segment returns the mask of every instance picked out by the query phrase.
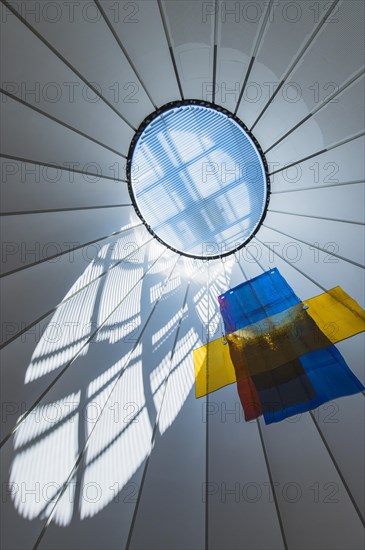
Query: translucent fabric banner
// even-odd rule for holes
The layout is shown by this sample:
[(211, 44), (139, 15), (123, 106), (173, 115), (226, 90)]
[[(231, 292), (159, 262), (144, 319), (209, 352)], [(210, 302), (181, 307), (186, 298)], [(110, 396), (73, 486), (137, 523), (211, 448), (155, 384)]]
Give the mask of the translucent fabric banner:
[(365, 312), (354, 299), (351, 298), (341, 287), (337, 286), (327, 292), (306, 301), (304, 307), (308, 306), (307, 312), (316, 324), (321, 332), (333, 343), (339, 342), (365, 330)]
[[(316, 408), (324, 403), (343, 396), (351, 395), (362, 392), (365, 388), (349, 368), (342, 356), (335, 346), (307, 354), (285, 366), (263, 375), (255, 376), (242, 379), (237, 382), (237, 388), (244, 412), (245, 420), (249, 421), (257, 418), (263, 414), (266, 424), (280, 421), (284, 419)], [(283, 377), (287, 372), (287, 380)]]
[[(299, 361), (305, 375), (305, 379), (314, 394), (305, 399), (299, 388), (294, 389), (299, 393), (292, 393), (293, 388), (284, 384), (279, 384), (263, 389), (257, 389), (262, 411), (266, 424), (280, 421), (288, 417), (308, 411), (318, 407), (324, 403), (340, 397), (347, 396), (362, 392), (365, 388), (349, 368), (342, 356), (335, 346), (330, 346), (329, 348), (318, 350), (300, 357)], [(302, 398), (295, 401), (294, 395)]]
[(277, 269), (273, 269), (227, 292), (218, 298), (226, 332), (226, 336), (194, 351), (194, 361), (196, 381), (196, 397), (200, 397), (236, 381), (247, 421), (263, 414), (267, 423), (278, 421), (288, 416), (314, 408), (331, 399), (363, 391), (363, 387), (347, 366), (343, 358), (332, 344), (365, 330), (365, 311), (339, 287), (301, 303)]
[(240, 379), (274, 370), (307, 353), (325, 348), (365, 330), (365, 313), (356, 302), (345, 293), (339, 286), (308, 301), (304, 304), (300, 303), (272, 316), (260, 320), (253, 324), (227, 334), (225, 339), (217, 339), (194, 351), (194, 358), (196, 381), (196, 396), (199, 397)]
[(239, 285), (223, 294), (218, 297), (221, 312), (223, 319), (226, 334), (255, 323), (267, 317), (283, 311), (301, 302), (276, 267), (266, 272), (261, 275)]

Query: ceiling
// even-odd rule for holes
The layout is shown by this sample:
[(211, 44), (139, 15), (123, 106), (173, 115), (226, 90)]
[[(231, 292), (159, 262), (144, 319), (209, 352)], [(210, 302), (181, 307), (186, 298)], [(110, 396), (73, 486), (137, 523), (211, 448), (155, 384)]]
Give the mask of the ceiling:
[[(1, 2), (1, 52), (2, 287), (2, 389), (1, 462), (3, 486), (2, 544), (5, 549), (120, 549), (359, 550), (363, 548), (364, 480), (364, 395), (347, 397), (269, 427), (261, 421), (244, 422), (235, 385), (227, 387), (203, 399), (195, 400), (192, 349), (222, 335), (217, 296), (232, 287), (276, 266), (302, 300), (339, 285), (363, 306), (364, 302), (364, 30), (364, 6), (361, 0), (273, 2), (172, 0), (37, 2)], [(213, 102), (236, 114), (256, 137), (267, 157), (271, 186), (270, 206), (263, 224), (251, 243), (231, 257), (206, 262), (178, 255), (154, 239), (133, 210), (126, 180), (126, 161), (133, 134), (147, 116), (166, 103), (187, 98)], [(364, 383), (364, 333), (337, 344), (352, 371)]]

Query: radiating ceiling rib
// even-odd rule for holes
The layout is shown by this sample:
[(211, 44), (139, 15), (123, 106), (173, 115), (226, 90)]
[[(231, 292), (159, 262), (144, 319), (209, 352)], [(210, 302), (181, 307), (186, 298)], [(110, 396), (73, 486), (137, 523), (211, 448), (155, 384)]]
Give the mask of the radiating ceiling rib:
[(236, 107), (233, 114), (237, 115), (246, 86), (258, 51), (268, 22), (271, 11), (274, 7), (274, 3), (268, 2), (266, 8), (265, 14), (262, 21), (257, 37), (254, 44), (249, 65), (239, 94)]
[[(262, 430), (259, 418), (257, 418), (256, 423), (258, 430), (261, 445), (268, 475), (273, 497), (275, 508), (276, 513), (281, 534), (284, 547), (285, 550), (288, 550), (288, 546), (283, 523), (278, 501), (276, 492), (276, 488), (273, 479), (272, 472), (267, 451), (262, 432)], [(264, 273), (266, 270), (258, 260), (253, 256), (249, 250), (247, 251), (250, 255), (256, 262)], [(245, 280), (248, 281), (248, 278), (240, 262), (237, 263), (239, 267)]]
[[(339, 97), (336, 90), (351, 79), (364, 65), (360, 38), (363, 33), (363, 2), (355, 1), (338, 4), (331, 16), (324, 30), (316, 38), (314, 42), (290, 76), (271, 106), (262, 118), (255, 131), (267, 147), (280, 138), (307, 114), (316, 109), (322, 110), (307, 123), (305, 128), (301, 129), (299, 138), (297, 132), (293, 141), (286, 140), (285, 148), (306, 149), (305, 145), (316, 139), (316, 135), (326, 137), (338, 135), (338, 130), (344, 135), (349, 135), (353, 132), (344, 130), (362, 109), (361, 98), (363, 94), (361, 88), (363, 83), (355, 82), (355, 89), (348, 90)], [(325, 110), (320, 105), (326, 97), (331, 95), (336, 97)], [(309, 8), (310, 3), (300, 1), (301, 9)], [(346, 41), (338, 40), (338, 36), (346, 36)], [(337, 125), (331, 123), (331, 118), (338, 121)], [(293, 104), (290, 98), (297, 95)], [(321, 4), (321, 12), (327, 7)], [(263, 137), (267, 133), (271, 134), (269, 138)], [(339, 139), (340, 136), (331, 140)]]
[[(268, 153), (267, 158), (269, 162), (277, 159), (283, 159), (288, 163), (296, 160), (299, 154), (304, 157), (322, 148), (332, 149), (336, 145), (341, 144), (342, 140), (358, 136), (363, 130), (363, 119), (362, 114), (363, 110), (364, 78), (360, 78), (350, 86), (336, 99), (328, 104), (302, 125), (286, 139), (280, 142), (273, 151)], [(280, 134), (274, 128), (285, 123), (287, 107), (282, 99), (280, 105), (276, 107), (276, 113), (271, 113), (271, 124), (267, 121), (269, 117), (265, 117), (265, 121), (271, 126), (276, 134), (268, 140), (263, 133), (264, 124), (257, 130), (262, 140), (266, 141), (265, 146), (269, 146)], [(301, 109), (305, 109), (303, 104)]]
[[(0, 448), (5, 444), (12, 435), (17, 431), (19, 427), (29, 415), (47, 394), (49, 391), (58, 381), (71, 365), (79, 356), (84, 348), (90, 343), (104, 326), (108, 320), (121, 305), (129, 295), (144, 278), (165, 253), (167, 249), (164, 249), (157, 258), (143, 274), (128, 292), (123, 297), (107, 316), (102, 323), (99, 324), (72, 358), (66, 364), (32, 405), (21, 417), (21, 419), (15, 427), (0, 443)], [(134, 249), (133, 253), (135, 253)]]
[(12, 7), (10, 3), (6, 0), (0, 0), (12, 13), (16, 17), (44, 43), (66, 66), (76, 74), (76, 76), (86, 84), (107, 106), (115, 112), (121, 120), (126, 123), (129, 127), (135, 131), (136, 129), (113, 105), (113, 104), (104, 97), (96, 87), (85, 78), (83, 76), (72, 64), (49, 43), (39, 32), (26, 21), (15, 8)]
[[(0, 350), (25, 333), (36, 325), (48, 316), (53, 313), (67, 302), (74, 298), (78, 294), (83, 291), (97, 280), (102, 278), (112, 270), (117, 267), (121, 264), (126, 261), (132, 256), (136, 254), (136, 250), (134, 250), (129, 254), (128, 254), (120, 260), (92, 279), (90, 281), (68, 296), (53, 308), (51, 309), (31, 323), (27, 325), (21, 330), (0, 345)], [(153, 237), (138, 247), (138, 252), (142, 249), (152, 241)], [(139, 224), (133, 227), (138, 227), (144, 224)], [(115, 234), (119, 234), (123, 232), (123, 230)], [(125, 231), (128, 231), (133, 228), (129, 228)]]
[(251, 127), (250, 131), (252, 131), (277, 95), (280, 90), (283, 86), (285, 82), (310, 46), (317, 35), (325, 24), (327, 19), (340, 1), (341, 0), (334, 0), (334, 2), (330, 3), (328, 8), (304, 45), (299, 51), (296, 55), (294, 59), (285, 73), (273, 94), (268, 101)]
[(340, 223), (345, 223), (359, 225), (364, 226), (365, 224), (362, 222), (347, 220), (340, 219), (313, 215), (307, 214), (303, 214), (292, 212), (288, 212), (271, 209), (268, 209), (268, 212), (301, 217), (324, 220), (329, 221), (334, 221)]
[(214, 13), (214, 23), (213, 46), (213, 63), (212, 86), (212, 103), (215, 103), (216, 93), (217, 68), (218, 47), (217, 43), (218, 23), (218, 10), (216, 9)]
[(137, 517), (146, 477), (151, 455), (156, 440), (156, 436), (159, 423), (159, 420), (165, 398), (166, 390), (170, 376), (176, 347), (178, 340), (185, 307), (186, 307), (189, 291), (191, 287), (191, 281), (194, 277), (194, 273), (188, 282), (182, 304), (180, 317), (177, 325), (173, 344), (169, 353), (169, 370), (166, 377), (163, 382), (164, 388), (160, 406), (156, 416), (152, 433), (151, 444), (151, 451), (146, 458), (136, 501), (125, 548), (125, 550), (129, 550)]
[[(209, 407), (210, 396), (208, 392), (205, 397), (205, 420), (206, 418), (205, 426), (205, 527), (205, 549), (209, 549), (209, 496), (208, 492), (209, 476)], [(206, 340), (205, 344), (209, 344), (211, 338), (210, 333), (210, 291), (211, 286), (210, 279), (210, 263), (208, 260), (207, 271), (207, 281), (206, 285), (207, 305), (207, 323), (205, 328), (206, 336)], [(208, 386), (209, 366), (209, 355), (207, 355), (206, 369), (207, 373), (207, 384)]]
[[(83, 447), (79, 452), (77, 459), (67, 479), (59, 490), (53, 506), (46, 521), (34, 546), (34, 550), (38, 548), (41, 541), (47, 529), (51, 522), (56, 509), (57, 505), (62, 497), (85, 455), (89, 442), (96, 427), (112, 395), (115, 388), (128, 366), (129, 361), (141, 340), (145, 330), (157, 307), (163, 295), (163, 292), (171, 278), (178, 262), (181, 256), (178, 255), (170, 272), (166, 278), (160, 290), (160, 293), (153, 306), (151, 311), (146, 320), (132, 348), (127, 354), (127, 358), (113, 384), (109, 394), (101, 408), (99, 416), (90, 430)], [(144, 273), (141, 279), (143, 279), (152, 267), (161, 257), (167, 250), (166, 248), (162, 253)], [(98, 328), (94, 334), (93, 337), (105, 322), (105, 320)], [(120, 304), (111, 312), (113, 312), (118, 308)]]
[[(301, 268), (298, 268), (296, 264), (288, 262), (286, 258), (277, 251), (274, 247), (270, 248), (265, 242), (260, 240), (257, 236), (255, 236), (255, 240), (256, 240), (262, 245), (266, 247), (269, 251), (273, 251), (275, 255), (276, 255), (297, 271), (302, 275), (312, 282), (312, 283), (320, 288), (326, 293), (327, 289), (300, 269)], [(264, 268), (263, 271), (265, 271)]]
[[(111, 174), (117, 179), (121, 170), (125, 168), (126, 160), (119, 155), (115, 154), (57, 123), (12, 99), (8, 98), (2, 107), (3, 119), (3, 126), (7, 128), (7, 134), (3, 144), (3, 153), (8, 156), (31, 158), (37, 161), (54, 164), (54, 158), (62, 159), (61, 164), (87, 168), (83, 172), (89, 172), (98, 177), (99, 173)], [(48, 138), (52, 134), (52, 139)]]
[(322, 149), (317, 152), (307, 156), (292, 163), (287, 165), (282, 166), (282, 167), (269, 173), (270, 176), (274, 175), (287, 169), (302, 163), (306, 161), (316, 157), (328, 151), (328, 149)]
[[(313, 411), (309, 411), (311, 417), (316, 428), (325, 447), (336, 470), (352, 503), (361, 522), (365, 526), (365, 522), (360, 509), (349, 487), (333, 454), (320, 427), (318, 422), (315, 417)], [(273, 248), (274, 254), (281, 258), (285, 262), (313, 283), (323, 291), (326, 292), (329, 290), (323, 286), (316, 281), (300, 269), (293, 263), (279, 253)], [(270, 250), (268, 246), (262, 241), (256, 237), (254, 238), (263, 245)], [(361, 393), (365, 396), (365, 392)]]
[(132, 202), (127, 204), (116, 204), (108, 205), (90, 206), (78, 207), (66, 208), (44, 209), (40, 210), (18, 211), (0, 213), (1, 216), (28, 215), (35, 214), (49, 213), (64, 212), (86, 210), (90, 210), (111, 208), (118, 207), (128, 207), (132, 206)]
[(133, 63), (128, 53), (122, 43), (119, 37), (115, 31), (101, 4), (100, 0), (94, 0), (96, 5), (103, 17), (109, 29), (120, 48), (138, 79), (142, 86), (147, 96), (156, 110), (158, 107), (153, 100), (149, 92), (136, 67)]
[(44, 262), (50, 261), (55, 259), (66, 254), (68, 254), (85, 247), (101, 241), (109, 238), (115, 235), (119, 234), (124, 230), (120, 230), (111, 233), (108, 235), (100, 237), (77, 246), (63, 251), (53, 255), (49, 256), (28, 264), (20, 266), (12, 270), (0, 274), (0, 278), (11, 275), (18, 272), (32, 267), (40, 264)]
[(259, 435), (268, 474), (270, 482), (273, 498), (274, 502), (280, 530), (282, 537), (285, 550), (288, 550), (288, 545), (285, 533), (285, 531), (280, 510), (277, 497), (275, 486), (273, 479), (271, 468), (267, 451), (265, 443), (263, 437), (261, 425), (259, 419), (256, 419), (256, 423), (258, 428)]
[(34, 105), (30, 104), (18, 97), (0, 88), (0, 92), (13, 100), (18, 102), (27, 107), (47, 118), (76, 133), (82, 137), (87, 139), (104, 148), (110, 151), (123, 159), (127, 159), (127, 156), (123, 154), (119, 151), (111, 147), (79, 130), (68, 124), (48, 113), (42, 110)]
[(271, 191), (271, 195), (277, 194), (288, 193), (305, 191), (312, 190), (317, 190), (325, 188), (330, 188), (340, 186), (352, 185), (363, 184), (365, 183), (364, 180), (355, 180), (353, 181), (343, 182), (328, 184), (326, 184), (308, 187), (292, 189), (286, 189), (278, 191)]
[(167, 42), (175, 75), (181, 98), (181, 100), (184, 100), (184, 96), (180, 79), (177, 66), (173, 49), (172, 44), (167, 25), (166, 20), (166, 16), (164, 12), (163, 3), (162, 5), (162, 0), (157, 0), (158, 5), (161, 18), (166, 37)]
[[(262, 271), (265, 272), (266, 270), (262, 264), (261, 263), (259, 259), (252, 254), (249, 248), (247, 248), (247, 252), (255, 263), (259, 266)], [(240, 262), (238, 262), (238, 264), (243, 274), (246, 278), (247, 281), (247, 277), (246, 275), (243, 271), (243, 269)], [(257, 239), (256, 235), (252, 240)]]
[(341, 86), (337, 90), (331, 94), (322, 102), (318, 105), (307, 115), (302, 119), (264, 152), (265, 155), (275, 147), (309, 119), (320, 111), (324, 107), (353, 84), (353, 83), (364, 75), (364, 69), (362, 68), (361, 70), (349, 79)]
[(267, 224), (263, 223), (262, 226), (272, 230), (285, 236), (289, 238), (293, 239), (306, 245), (317, 249), (320, 251), (335, 257), (346, 262), (363, 269), (365, 268), (365, 266), (348, 258), (346, 258), (336, 253), (325, 249), (319, 246), (314, 246), (314, 244), (310, 243), (292, 235), (290, 235), (284, 232), (267, 225)]
[[(114, 114), (112, 110), (94, 94), (92, 90), (76, 77), (64, 63), (18, 19), (14, 16), (0, 3), (3, 31), (1, 61), (2, 59), (2, 87), (16, 96), (52, 115), (119, 151), (126, 153), (134, 132)], [(52, 43), (62, 51), (56, 39), (59, 25), (53, 25), (55, 32), (47, 36), (47, 24), (30, 16), (20, 8), (20, 13)], [(117, 108), (121, 110), (121, 104), (116, 103), (118, 92), (113, 86), (112, 98), (107, 86), (88, 73), (87, 78), (101, 89)], [(44, 7), (31, 0), (26, 3), (30, 10)], [(80, 43), (77, 47), (82, 47), (82, 32), (80, 29)], [(5, 54), (6, 50), (12, 52), (11, 58)], [(65, 56), (73, 63), (72, 58), (66, 52)], [(93, 5), (87, 5), (92, 10), (97, 10)], [(18, 9), (18, 5), (14, 1), (13, 6)], [(104, 33), (110, 35), (105, 26)], [(95, 63), (95, 70), (101, 64)], [(125, 116), (129, 115), (121, 111)]]
[(26, 163), (62, 170), (67, 172), (79, 174), (84, 176), (87, 175), (93, 176), (115, 182), (127, 183), (125, 179), (121, 179), (111, 176), (104, 175), (91, 172), (84, 171), (73, 168), (55, 164), (53, 163), (49, 163), (17, 156), (0, 153), (0, 158), (4, 158), (24, 163)]
[(313, 411), (309, 411), (310, 415), (317, 430), (325, 447), (340, 478), (350, 499), (363, 526), (365, 527), (365, 521), (362, 514), (360, 509), (350, 489), (333, 454), (315, 417)]
[[(265, 155), (270, 151), (277, 145), (292, 133), (303, 124), (313, 116), (313, 115), (314, 114), (310, 113), (307, 115), (296, 124), (285, 134), (272, 145), (267, 149), (264, 152)], [(324, 103), (323, 106), (325, 105)]]
[[(275, 219), (270, 228), (264, 226), (261, 233), (256, 236), (261, 240), (266, 242), (272, 248), (277, 247), (284, 255), (288, 257), (290, 262), (296, 263), (315, 278), (320, 274), (321, 279), (329, 289), (341, 284), (363, 307), (364, 300), (363, 285), (363, 272), (358, 271), (364, 263), (364, 250), (357, 245), (362, 242), (364, 232), (363, 228), (351, 225), (346, 226), (346, 231), (341, 231), (342, 227), (335, 222), (309, 221), (302, 224), (298, 218), (297, 223), (293, 223), (290, 231), (288, 221), (282, 216), (271, 214)], [(300, 288), (308, 287), (305, 292), (306, 296), (313, 295), (315, 290), (310, 288), (304, 281), (298, 283), (292, 278), (293, 288), (297, 283)], [(346, 258), (338, 258), (339, 254), (347, 255)], [(258, 253), (254, 250), (255, 255)], [(354, 262), (358, 264), (354, 266)]]
[(332, 150), (345, 144), (355, 140), (364, 136), (365, 132), (360, 132), (352, 136), (344, 139), (332, 145), (330, 145), (323, 149), (306, 157), (284, 166), (274, 171), (270, 172), (270, 176), (287, 169), (296, 165), (304, 162), (315, 157)]

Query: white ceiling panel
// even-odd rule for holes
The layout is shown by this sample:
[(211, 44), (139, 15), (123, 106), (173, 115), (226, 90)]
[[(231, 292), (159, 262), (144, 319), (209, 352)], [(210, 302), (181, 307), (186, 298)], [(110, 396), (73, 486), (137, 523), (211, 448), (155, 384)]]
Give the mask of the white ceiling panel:
[[(275, 137), (278, 139), (293, 127), (303, 118), (315, 109), (319, 108), (332, 94), (336, 92), (354, 75), (363, 69), (364, 63), (364, 43), (359, 42), (358, 38), (362, 32), (364, 17), (364, 3), (356, 0), (352, 2), (342, 2), (333, 18), (333, 23), (326, 25), (325, 29), (319, 34), (305, 53), (283, 88), (273, 101), (270, 107), (259, 121), (258, 127), (265, 128), (275, 128)], [(339, 40), (337, 37), (347, 35), (346, 41)], [(333, 101), (341, 102), (342, 96)]]
[(97, 179), (101, 176), (110, 177), (117, 179), (125, 179), (125, 158), (95, 143), (24, 105), (17, 102), (13, 99), (6, 97), (2, 106), (2, 153), (6, 156), (10, 155), (22, 159), (55, 165), (65, 168), (74, 169), (90, 175), (91, 180), (93, 174)]
[(244, 95), (237, 114), (247, 125), (251, 126), (259, 115), (274, 92), (275, 86), (279, 84), (287, 71), (296, 59), (298, 54), (306, 43), (323, 15), (323, 10), (330, 7), (321, 2), (317, 7), (304, 0), (289, 3), (283, 0), (274, 3), (267, 28), (257, 53), (247, 85), (247, 89)]
[[(57, 3), (43, 7), (32, 0), (25, 5), (12, 2), (13, 7), (20, 13), (24, 15), (27, 22), (33, 28), (70, 64), (88, 83), (92, 83), (102, 96), (132, 125), (139, 126), (141, 114), (145, 117), (153, 110), (152, 105), (131, 66), (108, 27), (95, 2), (72, 2), (68, 4)], [(38, 15), (30, 15), (32, 11)]]
[(214, 16), (217, 17), (217, 46), (215, 102), (220, 105), (234, 112), (239, 102), (240, 94), (250, 63), (258, 36), (259, 30), (265, 17), (267, 6), (266, 1), (255, 2), (233, 1), (215, 3), (215, 8), (208, 10), (211, 6), (207, 3), (205, 9), (205, 18), (212, 20)]
[[(337, 102), (329, 103), (275, 147), (268, 152), (267, 157), (269, 162), (279, 161), (286, 164), (305, 157), (352, 136), (363, 132), (364, 110), (364, 78), (356, 82), (339, 96)], [(256, 136), (261, 142), (264, 149), (270, 146), (275, 140), (273, 133), (264, 131), (262, 126), (257, 126)], [(277, 118), (284, 115), (278, 111)]]
[[(28, 28), (14, 16), (6, 23), (2, 22), (1, 55), (1, 88), (29, 104), (110, 147), (122, 153), (127, 154), (130, 141), (133, 136), (133, 129), (127, 124), (107, 105), (61, 60)], [(11, 58), (6, 53), (10, 51), (14, 52)], [(4, 16), (4, 5), (0, 7)]]
[(147, 0), (136, 2), (125, 0), (117, 2), (110, 0), (103, 0), (102, 6), (106, 13), (108, 18), (134, 65), (140, 78), (156, 106), (159, 107), (168, 102), (181, 99), (167, 40), (157, 0)]
[(178, 72), (185, 99), (201, 99), (209, 101), (212, 95), (209, 89), (213, 80), (214, 26), (214, 18), (206, 15), (207, 3), (202, 1), (189, 0), (182, 2), (178, 0), (169, 0), (162, 3), (167, 20), (167, 25), (172, 44)]

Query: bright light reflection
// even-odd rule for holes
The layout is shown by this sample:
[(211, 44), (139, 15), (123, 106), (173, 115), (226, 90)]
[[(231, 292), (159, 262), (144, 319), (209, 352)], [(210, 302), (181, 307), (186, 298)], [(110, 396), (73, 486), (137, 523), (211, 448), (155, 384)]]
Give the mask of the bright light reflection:
[(60, 423), (65, 423), (72, 417), (77, 410), (80, 399), (80, 391), (69, 395), (60, 400), (37, 406), (20, 425), (14, 436), (14, 448), (18, 449), (45, 433), (53, 431), (54, 427)]
[[(183, 312), (187, 312), (187, 306), (184, 307), (186, 308), (180, 308), (176, 314), (171, 318), (167, 324), (166, 324), (154, 334), (153, 333), (152, 340), (152, 344), (154, 345), (161, 341), (164, 336), (168, 333), (170, 333), (172, 328), (176, 327), (176, 326), (179, 321), (181, 317)], [(157, 346), (155, 349), (159, 348)]]
[[(155, 284), (150, 290), (150, 301), (152, 305), (158, 298), (159, 297), (164, 286), (164, 281), (162, 280)], [(180, 286), (181, 282), (181, 280), (179, 276), (171, 278), (170, 279), (164, 289), (164, 293), (171, 292)]]
[(171, 366), (171, 370), (167, 385), (165, 396), (158, 421), (159, 430), (162, 435), (174, 421), (193, 386), (194, 382), (194, 371), (192, 355), (192, 350), (201, 345), (201, 341), (194, 329), (190, 329), (179, 341), (176, 348)]
[[(17, 489), (12, 496), (15, 506), (19, 514), (28, 519), (44, 518), (50, 509), (52, 502), (67, 479), (77, 458), (78, 446), (78, 414), (74, 414), (63, 423), (57, 424), (39, 439), (35, 437), (31, 446), (20, 452), (16, 455), (11, 468), (10, 483), (14, 483)], [(66, 525), (70, 522), (73, 511), (73, 504), (71, 500), (63, 509), (61, 518), (59, 509), (58, 522), (62, 525)], [(26, 498), (23, 492), (27, 490)], [(74, 394), (73, 399), (77, 398)]]
[[(71, 360), (99, 324), (104, 323), (94, 340), (86, 346), (80, 355), (87, 355), (76, 360), (29, 416), (20, 423), (14, 437), (14, 457), (11, 468), (10, 482), (15, 484), (12, 499), (19, 514), (28, 519), (46, 519), (52, 512), (52, 522), (67, 527), (76, 515), (81, 519), (93, 516), (110, 503), (116, 494), (123, 490), (151, 451), (152, 430), (157, 416), (160, 433), (164, 433), (177, 417), (193, 387), (194, 379), (191, 350), (204, 343), (190, 325), (207, 319), (206, 286), (202, 290), (200, 279), (207, 281), (206, 265), (183, 257), (176, 265), (176, 254), (169, 251), (160, 256), (165, 247), (155, 241), (138, 253), (139, 263), (129, 263), (111, 270), (101, 278), (94, 280), (94, 276), (112, 264), (112, 246), (104, 246), (72, 289), (82, 282), (90, 285), (72, 298), (56, 311), (52, 319), (53, 328), (68, 327), (61, 338), (53, 338), (51, 332), (37, 344), (25, 380), (35, 382), (42, 389), (49, 381), (51, 372)], [(90, 436), (83, 467), (79, 467), (54, 510), (54, 503), (71, 472), (88, 436)], [(210, 291), (222, 293), (223, 265), (221, 261), (212, 263)], [(161, 298), (160, 310), (139, 343), (138, 337), (152, 307), (150, 297)], [(37, 495), (26, 499), (15, 489), (23, 484), (28, 489), (36, 488)], [(193, 278), (188, 301), (183, 309), (182, 300), (191, 274)], [(179, 336), (172, 360), (172, 342), (180, 321)], [(173, 266), (177, 266), (167, 285), (163, 285)], [(76, 485), (87, 492), (87, 499), (81, 497)], [(78, 373), (84, 365), (89, 366), (81, 377)], [(70, 386), (75, 388), (73, 393), (62, 391)], [(102, 495), (93, 495), (91, 490), (100, 490)], [(120, 300), (123, 304), (110, 315)]]

